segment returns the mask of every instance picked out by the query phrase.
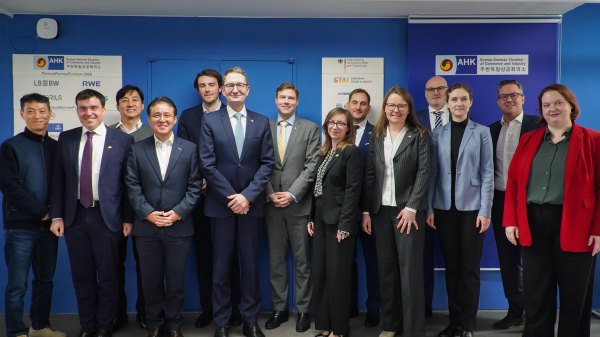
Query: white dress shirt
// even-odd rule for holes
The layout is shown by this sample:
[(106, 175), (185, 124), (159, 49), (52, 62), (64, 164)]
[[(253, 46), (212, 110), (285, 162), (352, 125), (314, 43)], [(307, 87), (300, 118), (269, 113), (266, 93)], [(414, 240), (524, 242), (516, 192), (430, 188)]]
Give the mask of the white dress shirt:
[(383, 206), (397, 206), (395, 196), (395, 179), (393, 167), (393, 158), (397, 151), (407, 131), (407, 127), (405, 125), (392, 143), (391, 134), (389, 127), (387, 129), (387, 135), (384, 139), (384, 158), (385, 164), (383, 180), (382, 203)]
[(127, 134), (131, 134), (138, 130), (142, 127), (142, 123), (141, 120), (137, 120), (139, 121), (128, 131), (125, 127), (124, 125), (120, 120), (115, 128), (119, 129)]
[[(94, 134), (92, 138), (92, 192), (94, 201), (99, 201), (98, 186), (99, 177), (107, 130), (105, 124), (101, 123), (97, 128), (93, 130)], [(84, 148), (88, 138), (87, 133), (89, 130), (82, 126), (82, 134), (81, 136), (78, 154), (78, 171), (80, 175), (81, 169), (82, 159)], [(79, 200), (80, 188), (80, 183), (78, 180), (78, 198)]]
[[(237, 126), (237, 118), (233, 116), (238, 112), (232, 109), (228, 104), (227, 109), (227, 110), (232, 127), (232, 129), (235, 136), (235, 130)], [(246, 131), (246, 125), (247, 111), (245, 107), (245, 105), (240, 112), (242, 115), (241, 121), (242, 123), (244, 135), (245, 137)]]
[(428, 106), (429, 112), (430, 125), (432, 132), (435, 128), (435, 123), (436, 117), (434, 113), (432, 113), (438, 111), (442, 111), (444, 112), (440, 115), (442, 122), (442, 126), (447, 124), (449, 122), (450, 118), (450, 113), (448, 108), (446, 105), (440, 110), (436, 110), (430, 106)]
[(355, 126), (358, 125), (359, 127), (356, 131), (355, 145), (358, 147), (359, 146), (367, 124), (367, 119), (364, 120), (358, 124), (355, 124)]
[[(211, 113), (207, 111), (204, 105), (204, 102), (202, 105), (203, 112), (206, 114), (207, 113)], [(222, 102), (219, 101), (219, 107), (214, 111), (216, 111), (221, 109), (223, 105), (222, 106)]]
[(172, 131), (170, 137), (164, 142), (160, 141), (154, 134), (156, 152), (160, 168), (161, 174), (163, 181), (165, 177), (166, 171), (168, 167), (170, 156), (172, 151), (172, 147), (174, 138), (174, 133), (173, 135)]
[(503, 116), (500, 122), (502, 125), (496, 148), (495, 177), (494, 186), (496, 190), (505, 191), (506, 189), (508, 170), (513, 157), (519, 142), (522, 125), (523, 115), (523, 111), (507, 125)]

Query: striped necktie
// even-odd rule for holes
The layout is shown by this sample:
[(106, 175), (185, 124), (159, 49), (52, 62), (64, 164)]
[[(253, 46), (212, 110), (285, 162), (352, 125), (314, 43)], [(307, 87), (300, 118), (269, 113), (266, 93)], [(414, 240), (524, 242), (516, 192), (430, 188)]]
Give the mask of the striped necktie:
[(433, 111), (435, 112), (431, 112), (436, 116), (435, 121), (435, 125), (434, 129), (438, 127), (442, 126), (442, 122), (441, 115), (443, 112), (444, 111)]
[(238, 153), (238, 157), (241, 158), (241, 156), (244, 140), (244, 133), (241, 119), (243, 115), (241, 113), (237, 113), (233, 116), (237, 119), (237, 123), (234, 134), (235, 141)]

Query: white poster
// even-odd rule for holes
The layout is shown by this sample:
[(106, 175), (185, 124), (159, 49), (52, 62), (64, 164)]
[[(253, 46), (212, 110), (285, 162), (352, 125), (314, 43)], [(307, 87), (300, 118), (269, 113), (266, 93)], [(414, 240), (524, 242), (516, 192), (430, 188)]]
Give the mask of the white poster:
[(20, 115), (20, 98), (26, 94), (37, 93), (47, 96), (50, 100), (51, 109), (54, 113), (48, 127), (49, 135), (56, 139), (60, 132), (81, 126), (76, 113), (75, 95), (82, 90), (90, 88), (98, 91), (105, 96), (106, 107), (107, 111), (104, 121), (106, 125), (115, 124), (120, 118), (116, 106), (115, 97), (117, 92), (122, 86), (122, 67), (121, 56), (62, 55), (17, 54), (13, 56), (13, 90), (14, 134), (22, 132), (26, 126)]
[(322, 58), (322, 122), (330, 110), (337, 107), (344, 107), (348, 101), (350, 92), (358, 88), (365, 89), (369, 94), (371, 98), (371, 111), (367, 119), (373, 124), (375, 124), (380, 114), (384, 95), (384, 58)]

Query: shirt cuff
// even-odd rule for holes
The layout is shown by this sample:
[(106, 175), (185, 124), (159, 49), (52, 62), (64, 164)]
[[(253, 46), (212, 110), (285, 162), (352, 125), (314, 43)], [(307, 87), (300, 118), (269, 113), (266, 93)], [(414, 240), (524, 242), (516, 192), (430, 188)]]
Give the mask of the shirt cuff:
[(363, 215), (370, 215), (370, 212), (362, 212)]
[(299, 202), (297, 198), (296, 198), (292, 192), (288, 191), (288, 193), (292, 196), (293, 200), (297, 203)]
[(413, 213), (417, 213), (417, 210), (413, 209), (414, 208), (405, 207), (405, 209)]
[(51, 221), (60, 220), (62, 220), (62, 218), (52, 218)]

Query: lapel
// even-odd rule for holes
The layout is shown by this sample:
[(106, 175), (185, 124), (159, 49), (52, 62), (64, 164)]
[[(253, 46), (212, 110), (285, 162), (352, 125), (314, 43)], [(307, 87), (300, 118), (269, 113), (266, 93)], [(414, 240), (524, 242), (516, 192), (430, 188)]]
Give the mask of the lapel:
[(370, 136), (374, 127), (371, 123), (367, 122), (367, 123), (359, 144), (359, 149), (362, 151), (367, 143), (368, 143)]
[(239, 158), (236, 145), (232, 127), (227, 110), (228, 109), (221, 109), (220, 112), (212, 112), (215, 113), (219, 113), (224, 132), (229, 141), (230, 145), (235, 157), (238, 161), (238, 163), (240, 158)]
[(290, 137), (287, 144), (286, 149), (284, 156), (284, 160), (282, 164), (283, 166), (287, 160), (292, 149), (296, 142), (299, 133), (301, 132), (302, 128), (302, 124), (300, 119), (296, 116), (295, 122), (292, 126)]
[(395, 158), (399, 156), (399, 154), (403, 152), (418, 136), (418, 130), (410, 129), (408, 129), (404, 136), (404, 137), (393, 158)]
[(114, 141), (115, 133), (118, 132), (122, 132), (115, 129), (106, 128), (106, 136), (103, 151), (100, 170), (99, 179), (101, 179), (106, 168), (109, 158), (115, 150), (113, 150)]
[[(458, 160), (459, 162), (465, 147), (473, 135), (474, 133), (473, 129), (475, 128), (474, 122), (470, 119), (469, 119), (462, 138), (460, 147), (459, 148)], [(450, 124), (452, 123), (447, 123)]]
[[(524, 186), (525, 190), (529, 180), (532, 163), (535, 156), (543, 138), (546, 127), (535, 132), (524, 145), (523, 158), (520, 162), (524, 164), (519, 166), (523, 171), (519, 175), (519, 185)], [(566, 158), (569, 159), (569, 154)], [(566, 173), (565, 176), (566, 179)]]
[(445, 158), (446, 165), (450, 168), (452, 164), (451, 153), (451, 121), (445, 125), (441, 127), (444, 129), (442, 129), (440, 138), (440, 142), (438, 142), (438, 154), (440, 148)]
[(385, 137), (382, 136), (384, 135), (380, 135), (380, 136), (376, 138), (374, 136), (374, 142), (368, 145), (373, 148), (375, 156), (379, 162), (383, 165), (385, 165), (385, 158), (384, 147)]
[(183, 151), (182, 149), (183, 145), (183, 143), (179, 138), (175, 136), (174, 139), (171, 152), (167, 169), (165, 173), (165, 177), (164, 181), (165, 181), (169, 178), (170, 174), (171, 173)]
[(326, 168), (323, 176), (325, 177), (326, 176), (328, 172), (338, 159), (340, 158), (341, 154), (343, 151), (339, 152), (336, 152), (333, 157), (329, 163)]
[(71, 153), (72, 161), (74, 163), (76, 174), (77, 172), (77, 177), (79, 177), (79, 155), (78, 155), (80, 143), (81, 143), (82, 131), (83, 127), (79, 127), (78, 129), (79, 131), (73, 133), (73, 140), (69, 142), (70, 144), (69, 149)]
[(163, 181), (157, 156), (156, 152), (154, 136), (151, 136), (144, 141), (144, 149), (148, 158), (148, 159), (156, 174), (159, 181)]
[(270, 121), (270, 126), (272, 135), (273, 145), (274, 154), (276, 161), (282, 164), (280, 158), (278, 147), (278, 142), (277, 123), (277, 119)]
[(582, 145), (583, 135), (581, 127), (574, 123), (573, 124), (571, 134), (569, 141), (569, 145), (566, 162), (565, 173), (565, 187), (564, 192), (568, 191), (570, 184), (577, 162), (578, 157), (581, 150)]
[(246, 152), (248, 152), (251, 140), (253, 133), (255, 121), (254, 123), (254, 112), (249, 111), (251, 110), (246, 109), (247, 114), (246, 119), (246, 130), (244, 138), (244, 140), (240, 162), (242, 161), (242, 160), (245, 156)]

